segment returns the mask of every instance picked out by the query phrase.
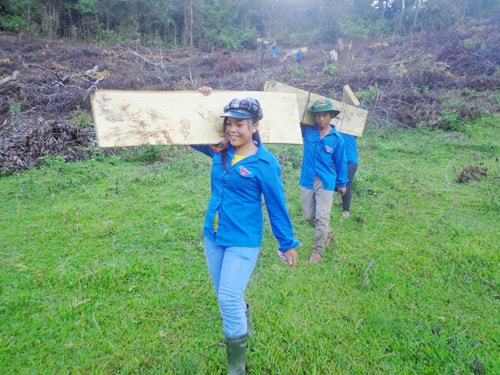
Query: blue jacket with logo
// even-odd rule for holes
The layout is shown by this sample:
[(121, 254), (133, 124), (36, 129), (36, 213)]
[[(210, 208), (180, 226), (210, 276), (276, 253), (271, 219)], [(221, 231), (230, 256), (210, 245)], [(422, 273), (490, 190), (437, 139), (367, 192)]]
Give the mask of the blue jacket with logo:
[(347, 175), (347, 164), (345, 152), (345, 146), (342, 138), (333, 125), (329, 134), (321, 138), (319, 131), (316, 126), (301, 125), (304, 146), (301, 174), (299, 184), (308, 189), (313, 189), (314, 181), (316, 174), (320, 177), (324, 188), (327, 190), (333, 190), (337, 187), (341, 188), (345, 187), (348, 180)]
[[(234, 148), (228, 143), (226, 169), (222, 163), (222, 153), (207, 145), (197, 145), (192, 147), (204, 153), (212, 158), (211, 183), (211, 194), (204, 225), (204, 235), (215, 240), (216, 244), (222, 246), (255, 247), (261, 246), (263, 237), (263, 222), (264, 224), (262, 195), (264, 198), (272, 230), (279, 244), (279, 248), (283, 253), (299, 245), (299, 241), (295, 239), (291, 222), (285, 200), (284, 189), (281, 178), (281, 168), (276, 158), (259, 143), (258, 150), (255, 155), (248, 156), (234, 165), (230, 163), (234, 155)], [(217, 214), (218, 228), (215, 236), (214, 230), (214, 220)]]

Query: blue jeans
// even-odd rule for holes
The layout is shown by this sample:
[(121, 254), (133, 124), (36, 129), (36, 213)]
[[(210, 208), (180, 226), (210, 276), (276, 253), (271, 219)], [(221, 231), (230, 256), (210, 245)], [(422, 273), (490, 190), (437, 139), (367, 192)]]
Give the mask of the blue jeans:
[(223, 325), (224, 333), (227, 338), (234, 338), (244, 336), (247, 332), (247, 322), (245, 313), (246, 305), (244, 298), (244, 293), (251, 275), (256, 265), (260, 252), (260, 247), (226, 247), (216, 245), (212, 239), (204, 237), (205, 250), (205, 254), (210, 275), (214, 285), (223, 321)]

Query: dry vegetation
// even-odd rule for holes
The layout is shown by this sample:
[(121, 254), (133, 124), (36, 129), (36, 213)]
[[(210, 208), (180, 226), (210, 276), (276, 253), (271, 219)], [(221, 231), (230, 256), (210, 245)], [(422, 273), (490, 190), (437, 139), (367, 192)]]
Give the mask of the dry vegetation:
[[(499, 99), (500, 30), (493, 24), (485, 24), (476, 27), (450, 30), (433, 34), (421, 34), (406, 38), (398, 37), (381, 40), (353, 40), (340, 45), (309, 46), (300, 64), (292, 57), (283, 60), (285, 50), (280, 50), (280, 56), (273, 59), (270, 48), (239, 52), (220, 51), (206, 52), (195, 50), (164, 50), (139, 45), (98, 47), (56, 40), (37, 40), (0, 34), (0, 175), (13, 173), (38, 165), (43, 156), (62, 156), (68, 160), (78, 160), (88, 157), (95, 142), (90, 113), (90, 94), (94, 89), (159, 90), (191, 90), (206, 84), (218, 89), (247, 90), (262, 90), (265, 81), (274, 80), (340, 100), (343, 85), (349, 84), (354, 91), (369, 93), (364, 99), (370, 114), (368, 121), (372, 123), (389, 123), (412, 128), (420, 124), (430, 127), (443, 127), (443, 110), (452, 110), (462, 119), (473, 120), (487, 112), (498, 111)], [(340, 52), (337, 64), (331, 63), (329, 51), (334, 48)]]

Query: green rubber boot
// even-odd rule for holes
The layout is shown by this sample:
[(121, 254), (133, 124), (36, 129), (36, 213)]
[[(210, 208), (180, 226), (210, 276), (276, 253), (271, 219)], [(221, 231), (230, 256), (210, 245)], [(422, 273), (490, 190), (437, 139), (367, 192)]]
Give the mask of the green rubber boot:
[(244, 375), (246, 372), (245, 368), (246, 360), (247, 335), (235, 338), (226, 338), (226, 348), (228, 363), (228, 375)]

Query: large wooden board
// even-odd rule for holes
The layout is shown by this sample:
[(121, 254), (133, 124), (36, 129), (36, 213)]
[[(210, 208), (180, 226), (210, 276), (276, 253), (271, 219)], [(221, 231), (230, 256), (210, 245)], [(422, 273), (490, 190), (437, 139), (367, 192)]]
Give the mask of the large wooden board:
[[(332, 100), (334, 108), (341, 111), (339, 115), (333, 122), (338, 130), (344, 133), (354, 135), (360, 137), (362, 136), (368, 113), (368, 111), (355, 107), (347, 103)], [(265, 81), (264, 91), (269, 92), (295, 93), (299, 112), (300, 122), (307, 125), (314, 125), (314, 117), (308, 112), (307, 108), (309, 107), (317, 100), (324, 97), (320, 95), (316, 94), (290, 86), (274, 81)]]
[(117, 147), (159, 145), (215, 144), (223, 139), (222, 122), (223, 107), (234, 97), (256, 97), (262, 105), (264, 117), (259, 123), (259, 132), (263, 143), (302, 144), (297, 104), (295, 94), (274, 92), (228, 91), (216, 91), (206, 97), (196, 91), (165, 91), (96, 90), (92, 95), (91, 103), (98, 144), (101, 147)]
[(343, 93), (342, 102), (349, 104), (356, 107), (359, 107), (361, 103), (359, 101), (352, 91), (352, 90), (349, 85), (344, 85), (343, 88)]

